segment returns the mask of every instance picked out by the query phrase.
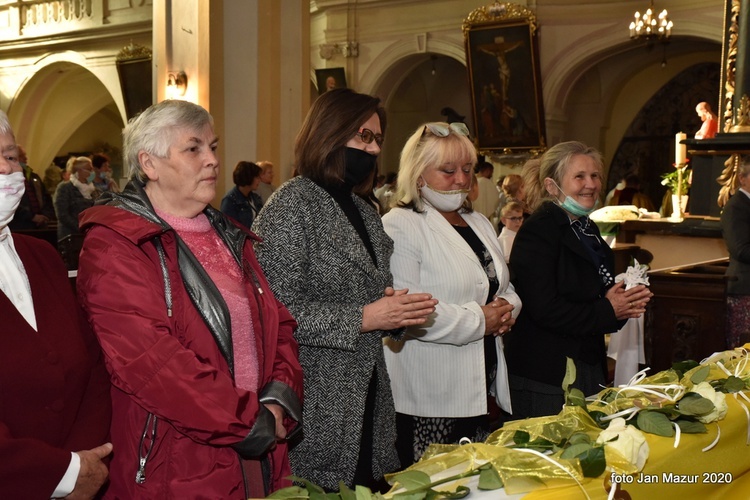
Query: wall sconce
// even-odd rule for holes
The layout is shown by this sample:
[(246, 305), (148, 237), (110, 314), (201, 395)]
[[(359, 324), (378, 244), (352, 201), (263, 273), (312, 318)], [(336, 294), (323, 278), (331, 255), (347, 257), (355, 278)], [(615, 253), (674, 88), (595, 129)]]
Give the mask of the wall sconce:
[(172, 72), (168, 73), (167, 84), (167, 97), (172, 98), (185, 95), (187, 87), (188, 81), (186, 73), (183, 70), (178, 72)]
[(330, 44), (319, 44), (319, 54), (322, 59), (329, 60), (336, 54), (340, 54), (346, 57), (358, 57), (358, 42), (350, 41), (346, 41), (346, 42)]

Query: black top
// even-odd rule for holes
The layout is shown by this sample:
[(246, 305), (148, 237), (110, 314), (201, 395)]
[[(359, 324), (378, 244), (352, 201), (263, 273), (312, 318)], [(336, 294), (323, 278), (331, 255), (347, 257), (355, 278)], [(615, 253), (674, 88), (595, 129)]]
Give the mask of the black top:
[(491, 255), (484, 245), (474, 232), (469, 226), (456, 226), (452, 226), (469, 245), (476, 255), (486, 274), (489, 280), (489, 291), (486, 303), (491, 302), (499, 287), (499, 283), (494, 263)]
[(362, 217), (352, 197), (352, 192), (350, 188), (346, 187), (336, 187), (319, 184), (338, 204), (360, 237), (375, 265), (377, 266), (377, 260), (374, 248)]

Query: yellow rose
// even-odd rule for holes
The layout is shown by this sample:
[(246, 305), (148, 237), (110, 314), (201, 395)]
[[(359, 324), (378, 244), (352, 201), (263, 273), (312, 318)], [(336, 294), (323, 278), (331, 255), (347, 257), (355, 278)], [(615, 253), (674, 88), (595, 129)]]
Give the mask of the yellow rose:
[(632, 464), (637, 467), (638, 471), (642, 471), (649, 454), (649, 446), (643, 433), (635, 427), (627, 424), (624, 419), (619, 417), (612, 420), (607, 428), (600, 433), (596, 441), (599, 444), (603, 444), (619, 453)]
[(693, 387), (691, 391), (699, 394), (703, 397), (711, 401), (714, 405), (714, 410), (705, 415), (697, 417), (700, 422), (705, 423), (709, 423), (723, 419), (726, 415), (728, 408), (724, 393), (715, 391), (711, 385), (707, 382), (701, 382)]

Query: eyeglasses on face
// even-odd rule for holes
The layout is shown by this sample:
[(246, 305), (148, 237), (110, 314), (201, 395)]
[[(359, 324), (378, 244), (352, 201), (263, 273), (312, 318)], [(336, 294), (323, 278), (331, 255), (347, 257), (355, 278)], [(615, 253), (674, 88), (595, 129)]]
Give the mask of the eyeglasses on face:
[(516, 216), (512, 217), (505, 217), (505, 219), (515, 222), (519, 222), (523, 221), (523, 217), (521, 216)]
[(434, 135), (438, 137), (447, 137), (452, 130), (456, 134), (464, 136), (469, 136), (469, 131), (466, 125), (461, 122), (454, 122), (446, 125), (445, 123), (437, 122), (425, 124), (422, 136), (429, 130)]
[(382, 134), (376, 134), (372, 131), (366, 128), (362, 128), (355, 134), (366, 144), (371, 144), (374, 140), (378, 147), (382, 147), (383, 142), (384, 138)]

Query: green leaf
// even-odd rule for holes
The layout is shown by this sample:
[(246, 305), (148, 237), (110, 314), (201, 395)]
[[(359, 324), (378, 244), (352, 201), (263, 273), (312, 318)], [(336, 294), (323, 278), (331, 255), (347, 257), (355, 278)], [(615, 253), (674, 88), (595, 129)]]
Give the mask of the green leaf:
[(600, 399), (606, 403), (610, 403), (615, 400), (617, 396), (617, 392), (611, 389), (608, 389), (602, 396)]
[(591, 438), (588, 434), (581, 432), (576, 432), (569, 438), (568, 443), (572, 445), (584, 443), (585, 444), (591, 444)]
[(340, 500), (341, 498), (338, 493), (322, 493), (315, 491), (311, 491), (309, 499), (312, 500)]
[(523, 445), (527, 444), (530, 440), (530, 435), (527, 431), (519, 430), (514, 433), (513, 438), (513, 442), (518, 445)]
[(564, 378), (562, 384), (562, 389), (567, 392), (569, 386), (575, 382), (576, 378), (576, 369), (574, 361), (569, 357), (567, 357), (566, 370)]
[(638, 428), (645, 432), (665, 437), (672, 437), (675, 432), (670, 420), (665, 415), (661, 413), (649, 411), (641, 411), (638, 415), (637, 420)]
[(680, 428), (681, 432), (686, 433), (707, 433), (707, 427), (702, 423), (697, 421), (682, 419), (680, 419), (675, 421)]
[(743, 380), (733, 375), (728, 377), (724, 383), (724, 392), (731, 393), (735, 393), (743, 391), (745, 388), (745, 384)]
[(603, 446), (594, 446), (582, 443), (569, 446), (561, 455), (561, 459), (572, 459), (576, 458), (579, 460), (583, 473), (585, 477), (597, 477), (603, 473), (606, 467), (606, 461)]
[(584, 477), (594, 478), (599, 476), (606, 470), (606, 460), (603, 446), (595, 446), (589, 450), (582, 456), (578, 456)]
[[(428, 492), (435, 493), (431, 490), (424, 490), (426, 491), (414, 492), (404, 492), (396, 494), (392, 497), (395, 499), (402, 500), (423, 500), (427, 499), (434, 498), (434, 496), (428, 496)], [(356, 500), (361, 500), (358, 496)], [(370, 500), (368, 497), (366, 500)]]
[(593, 419), (598, 426), (603, 429), (608, 427), (609, 423), (608, 421), (602, 421), (603, 416), (604, 417), (608, 415), (606, 413), (599, 411), (595, 410), (589, 412), (589, 416)]
[(481, 469), (480, 472), (478, 484), (478, 490), (495, 490), (503, 487), (503, 482), (498, 472), (494, 467), (491, 467), (487, 469)]
[(356, 496), (355, 492), (346, 485), (343, 481), (339, 481), (339, 493), (341, 497), (341, 500), (356, 500)]
[(369, 488), (363, 486), (357, 485), (355, 489), (356, 500), (372, 500), (373, 494)]
[(687, 361), (676, 362), (672, 364), (672, 369), (677, 372), (679, 378), (681, 378), (685, 373), (700, 365), (696, 361), (690, 360), (685, 360)]
[(431, 484), (430, 476), (424, 472), (416, 470), (407, 470), (392, 476), (392, 480), (408, 491), (420, 488)]
[(579, 444), (572, 445), (565, 449), (561, 455), (561, 459), (572, 459), (584, 454), (593, 447), (591, 444), (581, 443)]
[(312, 482), (306, 479), (296, 476), (292, 475), (287, 477), (290, 481), (297, 483), (302, 483), (308, 492), (325, 493), (323, 488)]
[(454, 492), (441, 492), (441, 498), (450, 499), (459, 499), (464, 498), (470, 494), (471, 490), (466, 486), (462, 485), (458, 486)]
[(309, 495), (308, 490), (299, 486), (292, 486), (277, 490), (267, 497), (269, 499), (297, 500), (305, 499), (309, 499)]
[(680, 414), (693, 416), (694, 415), (704, 415), (709, 413), (715, 409), (714, 405), (711, 401), (697, 393), (689, 392), (679, 400), (677, 407)]
[(706, 379), (710, 372), (710, 367), (707, 365), (703, 366), (692, 374), (690, 379), (693, 384), (698, 384), (702, 382)]
[(570, 406), (577, 406), (586, 409), (586, 403), (585, 396), (581, 390), (574, 388), (570, 389), (566, 396), (566, 403)]

